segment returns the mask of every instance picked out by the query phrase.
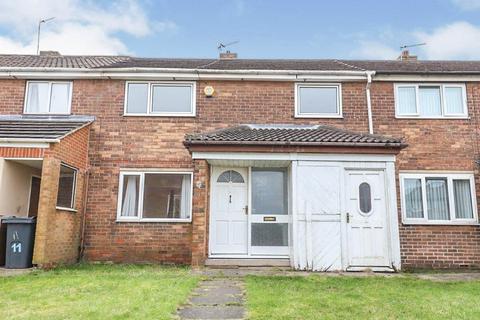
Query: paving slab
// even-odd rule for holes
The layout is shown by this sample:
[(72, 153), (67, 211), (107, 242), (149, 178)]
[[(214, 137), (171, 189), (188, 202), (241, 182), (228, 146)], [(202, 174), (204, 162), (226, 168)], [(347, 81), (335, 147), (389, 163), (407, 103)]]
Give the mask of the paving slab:
[(227, 278), (215, 278), (209, 277), (198, 285), (193, 291), (189, 299), (187, 304), (183, 306), (178, 310), (177, 314), (180, 319), (244, 319), (245, 315), (244, 296), (244, 286), (243, 279)]
[(179, 311), (179, 316), (183, 319), (239, 319), (244, 319), (244, 310), (243, 306), (191, 306), (193, 307), (186, 308)]
[(243, 298), (241, 295), (221, 294), (207, 294), (205, 295), (192, 296), (189, 300), (190, 303), (194, 305), (243, 305)]
[(0, 270), (0, 277), (4, 277), (21, 275), (25, 274), (30, 273), (36, 270), (36, 268), (17, 269), (9, 269), (1, 267)]
[(202, 287), (196, 288), (193, 292), (194, 295), (203, 295), (211, 293), (219, 295), (241, 295), (243, 291), (241, 287), (234, 287), (227, 286), (223, 287)]

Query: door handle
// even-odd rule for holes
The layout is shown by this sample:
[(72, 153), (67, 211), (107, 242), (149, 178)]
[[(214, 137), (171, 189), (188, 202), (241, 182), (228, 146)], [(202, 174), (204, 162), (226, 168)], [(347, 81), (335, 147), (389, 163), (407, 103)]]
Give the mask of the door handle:
[(248, 205), (247, 205), (244, 207), (244, 211), (245, 215), (248, 215)]
[(350, 223), (350, 214), (348, 211), (346, 214), (346, 223)]

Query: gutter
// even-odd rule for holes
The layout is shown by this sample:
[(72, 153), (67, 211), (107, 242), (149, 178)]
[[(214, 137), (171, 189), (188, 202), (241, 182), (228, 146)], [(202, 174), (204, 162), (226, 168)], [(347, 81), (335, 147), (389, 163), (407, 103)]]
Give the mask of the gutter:
[(371, 89), (372, 79), (375, 74), (375, 71), (366, 71), (365, 73), (367, 77), (366, 94), (367, 104), (368, 122), (369, 130), (369, 134), (373, 134), (374, 133), (373, 126), (372, 105), (371, 107)]
[(44, 78), (61, 79), (72, 79), (74, 78), (85, 79), (157, 79), (164, 78), (174, 80), (188, 79), (190, 80), (213, 79), (225, 79), (240, 80), (249, 79), (295, 81), (321, 80), (324, 78), (327, 80), (332, 80), (336, 78), (342, 78), (354, 80), (361, 80), (365, 79), (365, 71), (341, 70), (261, 70), (256, 70), (252, 69), (242, 70), (201, 69), (197, 68), (190, 69), (172, 68), (100, 68), (96, 69), (76, 68), (21, 68), (5, 67), (0, 69), (0, 78), (17, 79), (40, 79)]
[(0, 138), (0, 142), (15, 143), (59, 143), (61, 139), (53, 138), (47, 138), (41, 139), (43, 138), (38, 139), (32, 138)]
[(4, 73), (23, 72), (64, 72), (101, 73), (120, 73), (124, 72), (131, 73), (142, 73), (149, 72), (162, 73), (166, 72), (181, 73), (197, 73), (220, 74), (302, 74), (325, 74), (348, 75), (364, 75), (365, 71), (341, 70), (280, 70), (258, 69), (234, 69), (230, 70), (222, 69), (185, 68), (142, 68), (138, 67), (124, 68), (58, 68), (36, 67), (26, 67), (22, 68), (12, 67), (0, 67), (0, 72)]
[(317, 146), (334, 147), (361, 147), (384, 148), (404, 148), (408, 146), (407, 144), (400, 142), (375, 143), (373, 142), (306, 142), (298, 141), (300, 142), (280, 141), (187, 141), (189, 140), (183, 142), (186, 147), (195, 146), (205, 146), (209, 145), (224, 146), (239, 146), (237, 145), (246, 146), (248, 145), (253, 146), (312, 146), (319, 147)]

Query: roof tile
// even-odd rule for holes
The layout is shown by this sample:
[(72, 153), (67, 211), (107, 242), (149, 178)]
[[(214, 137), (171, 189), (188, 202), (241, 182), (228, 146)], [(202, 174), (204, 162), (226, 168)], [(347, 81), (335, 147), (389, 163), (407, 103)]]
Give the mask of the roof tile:
[(385, 147), (405, 147), (401, 139), (394, 138), (377, 135), (362, 134), (322, 125), (310, 126), (274, 125), (241, 125), (234, 127), (228, 128), (206, 133), (187, 135), (185, 139), (185, 145), (213, 144), (230, 145), (236, 144), (275, 145), (311, 145), (317, 146), (321, 145), (332, 146), (362, 146)]
[(58, 140), (92, 122), (94, 119), (93, 117), (77, 116), (61, 116), (57, 117), (41, 116), (24, 116), (0, 116), (0, 140), (5, 141), (33, 140), (44, 141)]
[(368, 70), (375, 71), (380, 74), (407, 74), (411, 73), (430, 74), (450, 73), (455, 74), (480, 74), (480, 61), (424, 61), (420, 60), (414, 61), (384, 60), (348, 60), (326, 59), (233, 59), (229, 60), (213, 59), (186, 59), (164, 58), (142, 58), (126, 56), (70, 56), (66, 55), (54, 56), (30, 55), (0, 55), (0, 69), (5, 68), (75, 68), (86, 69), (109, 68), (113, 69), (120, 68), (185, 69), (212, 70), (222, 70), (227, 71), (236, 70), (313, 71), (363, 71)]

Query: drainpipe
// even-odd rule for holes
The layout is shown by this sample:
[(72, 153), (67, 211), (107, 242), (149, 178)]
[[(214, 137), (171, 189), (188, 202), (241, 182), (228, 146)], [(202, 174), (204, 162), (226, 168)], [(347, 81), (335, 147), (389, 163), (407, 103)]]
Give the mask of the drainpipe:
[(367, 80), (366, 91), (367, 106), (368, 118), (369, 133), (372, 134), (374, 133), (373, 128), (372, 108), (371, 103), (371, 95), (370, 90), (372, 81), (372, 77), (375, 75), (375, 71), (366, 71)]

